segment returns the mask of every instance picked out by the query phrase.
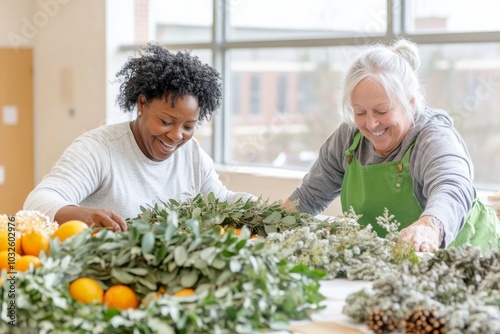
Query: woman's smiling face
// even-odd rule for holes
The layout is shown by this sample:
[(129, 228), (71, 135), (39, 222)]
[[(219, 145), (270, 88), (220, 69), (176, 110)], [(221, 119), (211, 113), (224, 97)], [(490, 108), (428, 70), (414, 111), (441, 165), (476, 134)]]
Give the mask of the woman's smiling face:
[(397, 101), (392, 101), (383, 87), (378, 82), (371, 78), (365, 78), (356, 85), (351, 94), (351, 101), (354, 114), (354, 120), (356, 125), (361, 132), (374, 146), (376, 152), (382, 156), (387, 156), (399, 146), (410, 129), (412, 122), (408, 114)]
[(142, 152), (150, 159), (154, 161), (163, 161), (167, 159), (180, 147), (192, 138), (198, 121), (199, 111), (198, 99), (192, 95), (188, 94), (182, 97), (177, 97), (174, 101), (176, 107), (172, 107), (171, 95), (166, 99), (155, 99), (149, 102), (141, 95), (138, 100), (138, 111), (142, 114), (134, 122), (132, 129), (136, 140)]

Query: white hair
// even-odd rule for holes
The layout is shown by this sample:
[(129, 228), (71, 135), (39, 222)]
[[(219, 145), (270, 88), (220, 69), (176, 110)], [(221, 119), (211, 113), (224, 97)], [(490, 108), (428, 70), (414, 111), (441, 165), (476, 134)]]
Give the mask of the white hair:
[(405, 39), (398, 39), (390, 46), (386, 46), (379, 44), (373, 46), (368, 50), (361, 54), (353, 63), (347, 72), (344, 81), (343, 91), (341, 105), (343, 116), (346, 121), (353, 122), (353, 111), (351, 97), (352, 92), (356, 86), (365, 78), (371, 78), (376, 80), (384, 89), (391, 100), (391, 104), (400, 103), (411, 119), (414, 120), (416, 115), (424, 110), (425, 106), (425, 99), (423, 90), (419, 82), (416, 72), (420, 64), (420, 58), (418, 49), (416, 44)]

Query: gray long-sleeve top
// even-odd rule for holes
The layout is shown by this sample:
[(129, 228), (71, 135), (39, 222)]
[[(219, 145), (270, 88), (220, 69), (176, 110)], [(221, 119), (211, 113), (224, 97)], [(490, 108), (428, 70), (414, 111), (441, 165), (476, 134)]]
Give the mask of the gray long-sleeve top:
[[(369, 165), (401, 160), (410, 145), (414, 142), (415, 144), (411, 152), (409, 167), (415, 194), (424, 211), (422, 215), (436, 216), (443, 224), (445, 229), (445, 246), (452, 242), (465, 222), (466, 216), (472, 205), (474, 198), (473, 175), (473, 165), (462, 137), (454, 127), (452, 120), (445, 111), (427, 108), (415, 118), (415, 125), (411, 128), (399, 147), (388, 156), (379, 156), (370, 141), (363, 137), (355, 153), (357, 159), (364, 165)], [(348, 164), (344, 152), (349, 148), (358, 129), (353, 125), (343, 122), (321, 146), (318, 158), (304, 178), (302, 184), (291, 194), (290, 199), (299, 201), (297, 210), (317, 215), (325, 210), (332, 201), (339, 196), (344, 175)]]
[(192, 138), (175, 152), (169, 159), (159, 162), (152, 161), (143, 154), (135, 140), (128, 122), (102, 126), (78, 137), (66, 150), (52, 169), (27, 197), (23, 209), (28, 210), (38, 210), (53, 219), (58, 210), (67, 205), (78, 205), (110, 209), (123, 218), (133, 218), (140, 213), (140, 206), (146, 207), (154, 203), (171, 199), (183, 201), (194, 196), (199, 192), (206, 196), (211, 192), (222, 201), (235, 202), (238, 198), (256, 200), (256, 197), (246, 193), (229, 191), (221, 182), (210, 157), (203, 150), (196, 139)]

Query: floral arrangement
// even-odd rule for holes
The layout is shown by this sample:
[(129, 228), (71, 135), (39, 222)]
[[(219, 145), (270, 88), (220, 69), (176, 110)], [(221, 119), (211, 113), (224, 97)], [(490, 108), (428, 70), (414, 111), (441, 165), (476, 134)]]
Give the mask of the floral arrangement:
[(371, 226), (363, 227), (356, 222), (360, 218), (352, 210), (343, 216), (336, 217), (326, 222), (319, 221), (301, 227), (270, 235), (264, 241), (267, 246), (275, 246), (279, 248), (278, 257), (287, 258), (292, 262), (301, 263), (310, 267), (327, 271), (326, 279), (341, 278), (347, 278), (351, 280), (374, 280), (378, 278), (385, 272), (393, 270), (400, 263), (406, 261), (417, 262), (418, 259), (412, 245), (396, 242), (399, 222), (393, 220), (394, 216), (390, 215), (386, 210), (383, 216), (377, 218), (377, 223), (385, 228), (388, 232), (387, 238), (379, 238)]
[[(500, 333), (500, 250), (483, 255), (479, 249), (464, 247), (441, 250), (432, 256), (417, 256), (411, 244), (397, 243), (399, 224), (387, 211), (375, 222), (388, 231), (387, 238), (379, 238), (370, 226), (362, 227), (357, 222), (359, 218), (353, 210), (341, 216), (324, 220), (306, 214), (283, 209), (279, 203), (240, 201), (233, 203), (221, 202), (212, 195), (198, 196), (184, 202), (170, 201), (142, 208), (137, 217), (127, 219), (128, 232), (119, 232), (86, 230), (62, 243), (57, 240), (50, 241), (50, 256), (40, 254), (42, 265), (16, 277), (16, 328), (8, 324), (9, 291), (6, 283), (0, 290), (1, 312), (0, 333), (11, 331), (23, 333), (33, 330), (43, 333), (250, 333), (258, 331), (287, 329), (291, 320), (309, 319), (311, 313), (323, 308), (323, 297), (319, 292), (319, 280), (324, 279), (343, 278), (374, 281), (372, 288), (349, 295), (343, 313), (366, 325), (376, 334), (397, 331), (405, 333)], [(105, 288), (121, 283), (132, 288), (142, 302), (138, 309), (119, 310), (100, 304), (81, 304), (68, 294), (69, 283), (80, 277), (94, 278)], [(48, 218), (36, 212), (21, 212), (16, 215), (17, 227), (28, 230), (35, 227), (54, 228)], [(190, 288), (196, 293), (179, 298), (176, 293)], [(8, 218), (3, 214), (0, 218), (0, 226)], [(4, 282), (8, 279), (4, 271), (1, 276)]]
[[(243, 228), (240, 237), (231, 232), (221, 235), (219, 228), (205, 225), (191, 214), (185, 215), (170, 209), (157, 207), (156, 223), (140, 217), (155, 217), (152, 210), (144, 209), (141, 215), (129, 221), (128, 232), (112, 232), (104, 229), (96, 233), (87, 229), (61, 243), (56, 239), (50, 241), (50, 256), (40, 255), (42, 265), (16, 277), (15, 301), (16, 305), (16, 330), (20, 333), (35, 331), (42, 333), (249, 333), (264, 329), (285, 329), (291, 319), (308, 319), (311, 313), (322, 308), (321, 302), (324, 298), (319, 292), (319, 281), (325, 273), (274, 256), (275, 250), (250, 240), (250, 229)], [(70, 283), (80, 277), (90, 277), (106, 287), (119, 283), (132, 287), (142, 301), (142, 305), (136, 309), (119, 310), (99, 304), (82, 304), (71, 298), (68, 289)], [(5, 283), (1, 294), (2, 312), (1, 333), (11, 329), (8, 309), (11, 301), (8, 287)], [(187, 288), (193, 289), (195, 294), (177, 298), (174, 293)], [(7, 278), (4, 270), (3, 275), (4, 283)]]
[(13, 223), (15, 226), (15, 230), (22, 235), (31, 233), (36, 230), (44, 232), (50, 235), (58, 228), (58, 224), (50, 220), (48, 216), (45, 215), (38, 211), (32, 210), (19, 210), (14, 216), (14, 221), (10, 220), (8, 215), (2, 214), (0, 216), (0, 230), (8, 230), (9, 226), (9, 223)]

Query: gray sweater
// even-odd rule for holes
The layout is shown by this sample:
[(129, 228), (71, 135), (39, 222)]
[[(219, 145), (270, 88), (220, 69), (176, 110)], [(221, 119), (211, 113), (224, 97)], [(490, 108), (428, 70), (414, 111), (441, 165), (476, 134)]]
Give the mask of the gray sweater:
[(24, 204), (24, 210), (39, 210), (53, 220), (57, 211), (66, 205), (78, 205), (110, 209), (123, 218), (134, 218), (140, 211), (140, 206), (147, 206), (157, 202), (172, 199), (183, 201), (199, 193), (207, 195), (211, 192), (222, 201), (235, 202), (238, 198), (255, 199), (251, 194), (230, 192), (221, 182), (214, 168), (213, 161), (200, 146), (197, 140), (193, 138), (183, 145), (167, 160), (160, 162), (151, 161), (142, 153), (135, 140), (128, 121), (120, 124), (106, 125), (90, 131), (77, 138), (65, 151), (57, 163), (29, 195)]
[[(355, 153), (358, 160), (364, 165), (378, 164), (384, 162), (401, 160), (410, 145), (415, 142), (411, 153), (409, 167), (416, 197), (424, 209), (423, 215), (431, 215), (437, 217), (445, 226), (445, 245), (449, 244), (455, 237), (465, 222), (466, 216), (472, 205), (474, 198), (473, 175), (473, 166), (463, 139), (454, 127), (452, 120), (445, 111), (427, 108), (424, 112), (418, 115), (413, 126), (399, 147), (388, 156), (381, 156), (376, 153), (373, 146), (367, 139), (363, 137)], [(324, 143), (320, 149), (319, 157), (304, 178), (302, 185), (291, 194), (290, 199), (299, 201), (298, 210), (313, 214), (318, 214), (328, 207), (331, 202), (340, 195), (342, 180), (347, 167), (347, 161), (344, 153), (350, 146), (357, 130), (356, 126), (343, 122)]]

